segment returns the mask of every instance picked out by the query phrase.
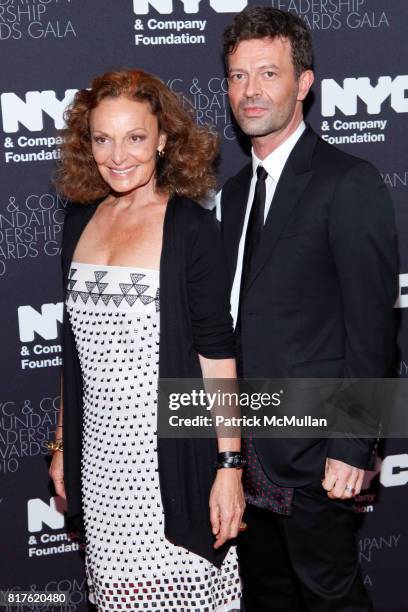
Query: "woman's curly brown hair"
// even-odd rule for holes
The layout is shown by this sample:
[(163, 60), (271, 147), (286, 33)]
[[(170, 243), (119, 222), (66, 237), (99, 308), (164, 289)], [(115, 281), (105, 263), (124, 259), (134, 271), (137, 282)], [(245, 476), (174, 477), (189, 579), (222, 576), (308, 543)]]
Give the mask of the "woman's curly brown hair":
[(155, 176), (157, 188), (172, 195), (176, 193), (180, 195), (202, 200), (216, 184), (213, 165), (218, 152), (218, 137), (206, 130), (197, 126), (192, 113), (184, 109), (177, 95), (173, 92), (158, 78), (141, 70), (121, 69), (103, 74), (92, 81), (90, 89), (82, 89), (77, 92), (73, 102), (65, 113), (66, 128), (62, 132), (64, 141), (60, 148), (61, 157), (56, 174), (56, 185), (59, 192), (69, 199), (84, 203), (106, 196), (110, 193), (110, 188), (100, 175), (92, 154), (89, 121), (90, 112), (105, 98), (124, 96), (137, 101), (149, 103), (152, 113), (157, 117), (160, 131), (164, 132), (167, 137), (165, 156), (157, 159)]

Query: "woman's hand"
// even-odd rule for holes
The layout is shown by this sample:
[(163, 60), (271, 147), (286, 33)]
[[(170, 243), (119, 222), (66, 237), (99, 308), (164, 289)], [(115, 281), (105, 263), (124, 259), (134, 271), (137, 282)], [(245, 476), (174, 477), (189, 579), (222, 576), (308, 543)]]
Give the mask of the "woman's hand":
[(53, 454), (53, 455), (49, 470), (49, 474), (54, 484), (55, 490), (57, 494), (66, 500), (66, 496), (64, 484), (63, 458), (63, 453), (57, 450)]
[(209, 505), (210, 505), (210, 518), (212, 527), (212, 531), (216, 539), (214, 546), (215, 549), (219, 548), (229, 539), (234, 538), (238, 535), (240, 525), (245, 507), (244, 495), (242, 485), (242, 470), (233, 468), (222, 468), (217, 470), (217, 474), (211, 490)]

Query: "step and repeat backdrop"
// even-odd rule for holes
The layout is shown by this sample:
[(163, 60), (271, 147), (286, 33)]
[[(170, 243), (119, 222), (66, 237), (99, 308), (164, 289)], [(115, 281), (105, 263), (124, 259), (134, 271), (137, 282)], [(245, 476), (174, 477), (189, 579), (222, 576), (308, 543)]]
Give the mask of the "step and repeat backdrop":
[[(408, 162), (407, 158), (408, 72), (406, 37), (408, 22), (408, 2), (401, 0), (159, 0), (0, 0), (0, 280), (1, 284), (0, 511), (2, 553), (0, 588), (9, 589), (69, 591), (69, 605), (51, 610), (88, 611), (82, 551), (64, 528), (64, 506), (53, 490), (48, 475), (48, 460), (44, 442), (54, 436), (59, 403), (62, 304), (60, 242), (66, 203), (55, 191), (52, 180), (57, 153), (58, 131), (63, 125), (63, 111), (77, 89), (87, 87), (94, 74), (120, 66), (139, 67), (158, 75), (189, 105), (194, 105), (197, 122), (219, 132), (222, 142), (219, 183), (235, 172), (247, 161), (247, 153), (240, 146), (230, 112), (221, 53), (221, 33), (234, 14), (250, 4), (264, 4), (299, 14), (312, 28), (315, 44), (316, 81), (306, 117), (316, 131), (331, 144), (376, 163), (394, 200), (400, 241), (400, 296), (396, 304), (400, 318), (400, 352), (396, 376), (408, 376)], [(379, 612), (408, 610), (407, 558), (408, 488), (408, 440), (386, 440), (374, 471), (368, 474), (363, 491), (355, 500), (360, 522), (359, 543), (364, 579)]]

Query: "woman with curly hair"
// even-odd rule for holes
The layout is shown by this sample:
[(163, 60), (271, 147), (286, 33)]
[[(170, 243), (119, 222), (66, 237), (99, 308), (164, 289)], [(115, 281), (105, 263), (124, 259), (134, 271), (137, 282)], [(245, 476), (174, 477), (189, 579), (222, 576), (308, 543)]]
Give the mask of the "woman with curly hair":
[(90, 89), (79, 90), (68, 112), (57, 182), (59, 191), (74, 202), (67, 212), (62, 245), (64, 302), (62, 395), (57, 438), (50, 469), (57, 493), (67, 498), (68, 526), (79, 531), (84, 539), (86, 571), (91, 599), (102, 612), (114, 610), (219, 611), (239, 608), (240, 589), (235, 547), (228, 546), (239, 531), (244, 505), (241, 483), (240, 439), (170, 439), (157, 437), (158, 378), (235, 378), (235, 368), (232, 324), (229, 312), (229, 282), (224, 268), (222, 247), (212, 214), (194, 201), (203, 199), (214, 185), (213, 162), (217, 152), (216, 138), (196, 125), (179, 100), (158, 78), (138, 70), (125, 69), (95, 77)]

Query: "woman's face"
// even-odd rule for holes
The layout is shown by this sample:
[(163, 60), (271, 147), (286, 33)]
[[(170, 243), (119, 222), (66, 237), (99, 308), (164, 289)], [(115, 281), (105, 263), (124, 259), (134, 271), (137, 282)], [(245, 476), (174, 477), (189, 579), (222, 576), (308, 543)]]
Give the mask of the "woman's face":
[(152, 113), (148, 103), (131, 100), (124, 96), (117, 98), (105, 98), (91, 111), (89, 120), (92, 144), (92, 152), (99, 171), (103, 179), (115, 192), (124, 193), (147, 185), (154, 180), (154, 176), (157, 152), (163, 149), (167, 139), (164, 134), (159, 133), (158, 120)]

